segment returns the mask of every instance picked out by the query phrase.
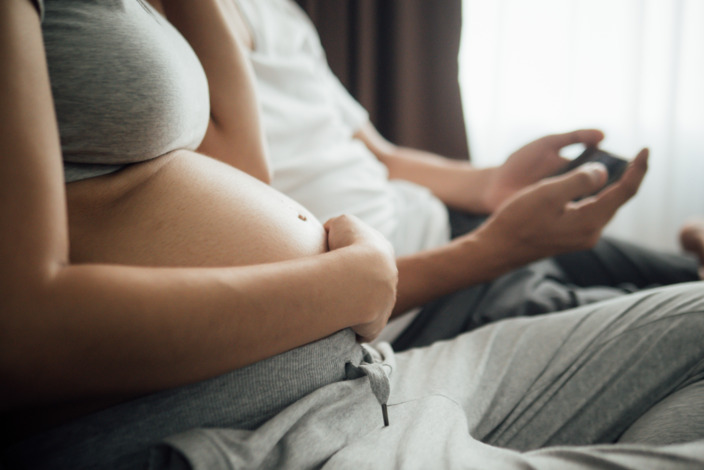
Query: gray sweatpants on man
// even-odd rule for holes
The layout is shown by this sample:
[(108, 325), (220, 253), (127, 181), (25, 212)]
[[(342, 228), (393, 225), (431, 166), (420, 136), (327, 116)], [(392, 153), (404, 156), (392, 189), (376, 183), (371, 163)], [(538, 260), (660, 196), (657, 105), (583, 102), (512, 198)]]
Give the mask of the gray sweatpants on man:
[[(233, 391), (226, 376), (118, 406), (31, 442), (25, 442), (18, 455), (42, 468), (128, 468), (220, 470), (266, 468), (403, 469), (591, 469), (595, 468), (644, 469), (704, 469), (704, 283), (698, 282), (637, 293), (555, 314), (511, 319), (494, 323), (450, 340), (396, 354), (384, 343), (374, 351), (390, 373), (389, 427), (383, 425), (381, 409), (366, 377), (309, 386), (309, 392), (293, 389), (315, 377), (314, 362), (334, 370), (336, 349), (326, 346), (327, 360), (315, 352), (316, 343), (254, 366), (252, 376), (240, 375)], [(287, 393), (289, 402), (261, 423), (250, 426), (228, 426), (227, 414), (239, 415), (257, 409), (271, 409)]]
[(254, 431), (199, 429), (166, 439), (169, 447), (161, 449), (166, 461), (188, 463), (196, 469), (273, 468), (480, 468), (584, 469), (589, 468), (680, 469), (704, 468), (704, 282), (636, 294), (563, 313), (498, 322), (452, 340), (398, 354), (381, 347), (385, 362), (392, 367), (388, 427), (383, 426), (379, 408), (364, 379), (341, 382), (325, 387), (302, 399)]

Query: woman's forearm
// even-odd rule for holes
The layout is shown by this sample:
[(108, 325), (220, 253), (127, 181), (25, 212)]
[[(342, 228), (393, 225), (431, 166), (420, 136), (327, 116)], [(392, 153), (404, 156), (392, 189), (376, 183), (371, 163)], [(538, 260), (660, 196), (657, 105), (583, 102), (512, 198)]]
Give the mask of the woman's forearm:
[(367, 266), (375, 261), (376, 253), (356, 245), (321, 255), (278, 263), (234, 268), (144, 268), (92, 265), (65, 266), (42, 283), (7, 286), (12, 294), (5, 304), (1, 326), (2, 336), (0, 360), (3, 383), (1, 391), (3, 407), (87, 397), (128, 397), (203, 379), (238, 368), (326, 336), (338, 330), (372, 320), (385, 301), (375, 294), (374, 279), (370, 279)]

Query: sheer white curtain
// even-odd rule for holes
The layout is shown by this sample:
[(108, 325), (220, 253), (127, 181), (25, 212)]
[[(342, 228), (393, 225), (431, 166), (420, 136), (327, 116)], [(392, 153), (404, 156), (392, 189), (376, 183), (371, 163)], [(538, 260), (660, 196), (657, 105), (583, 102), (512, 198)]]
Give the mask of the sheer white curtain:
[[(679, 226), (689, 215), (704, 214), (704, 0), (464, 0), (463, 40), (460, 57), (460, 78), (472, 157), (478, 165), (498, 164), (522, 144), (546, 134), (584, 127), (596, 127), (605, 131), (604, 149), (630, 157), (645, 145), (651, 149), (650, 171), (640, 192), (618, 215), (606, 232), (655, 247), (677, 251), (676, 231)], [(581, 149), (571, 149), (573, 155)]]

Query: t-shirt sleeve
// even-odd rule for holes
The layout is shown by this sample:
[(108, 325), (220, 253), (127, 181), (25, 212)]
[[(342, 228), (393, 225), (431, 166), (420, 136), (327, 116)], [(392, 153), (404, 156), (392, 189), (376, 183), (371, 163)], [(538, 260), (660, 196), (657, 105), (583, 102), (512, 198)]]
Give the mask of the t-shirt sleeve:
[(329, 68), (327, 81), (332, 92), (337, 106), (345, 123), (357, 132), (363, 125), (367, 123), (369, 119), (369, 114), (351, 95)]

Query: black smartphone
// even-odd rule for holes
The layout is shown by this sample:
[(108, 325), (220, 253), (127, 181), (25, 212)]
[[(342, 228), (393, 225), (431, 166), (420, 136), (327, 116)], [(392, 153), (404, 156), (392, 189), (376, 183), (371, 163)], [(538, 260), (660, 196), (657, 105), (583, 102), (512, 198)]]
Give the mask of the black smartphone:
[(561, 170), (557, 174), (557, 175), (566, 173), (588, 162), (598, 162), (604, 165), (608, 172), (608, 177), (607, 182), (604, 187), (608, 186), (621, 178), (629, 163), (628, 161), (624, 159), (602, 150), (595, 147), (587, 147), (581, 155), (571, 161)]

